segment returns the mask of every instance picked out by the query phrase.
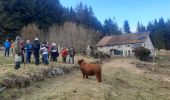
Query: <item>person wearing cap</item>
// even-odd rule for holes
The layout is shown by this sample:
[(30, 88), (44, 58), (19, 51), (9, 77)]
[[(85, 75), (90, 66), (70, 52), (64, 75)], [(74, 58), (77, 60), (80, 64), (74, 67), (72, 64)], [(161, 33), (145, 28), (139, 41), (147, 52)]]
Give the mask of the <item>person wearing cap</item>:
[(21, 60), (21, 56), (20, 52), (21, 54), (20, 42), (20, 38), (21, 37), (17, 36), (15, 42), (14, 41), (14, 46), (15, 60), (15, 69), (19, 69), (20, 68)]
[(33, 43), (33, 52), (35, 60), (35, 65), (39, 65), (39, 53), (40, 47), (40, 43), (38, 39), (39, 38), (35, 38), (35, 41)]
[(26, 62), (29, 63), (31, 62), (31, 58), (32, 50), (32, 45), (29, 39), (28, 41), (27, 39), (25, 47), (26, 51)]
[(56, 46), (56, 43), (52, 43), (51, 52), (50, 50), (51, 54), (51, 60), (52, 62), (56, 61), (57, 63), (57, 57), (59, 56), (58, 49)]

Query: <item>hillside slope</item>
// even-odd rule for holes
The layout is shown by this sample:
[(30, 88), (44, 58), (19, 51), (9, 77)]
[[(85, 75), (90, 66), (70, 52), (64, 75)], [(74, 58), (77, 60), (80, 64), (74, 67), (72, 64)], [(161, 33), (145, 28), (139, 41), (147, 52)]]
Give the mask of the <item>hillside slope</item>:
[(66, 100), (169, 100), (170, 98), (170, 85), (168, 82), (156, 79), (142, 70), (135, 67), (135, 65), (131, 64), (130, 65), (131, 60), (119, 58), (120, 59), (105, 60), (102, 66), (103, 72), (103, 81), (104, 82), (100, 83), (97, 82), (95, 77), (90, 77), (90, 79), (82, 79), (82, 75), (81, 75), (80, 71), (75, 71), (67, 75), (61, 76), (56, 78), (48, 79), (43, 82), (36, 83), (33, 85), (27, 88), (23, 89), (13, 89), (9, 91), (5, 92), (1, 94), (3, 99), (12, 100)]

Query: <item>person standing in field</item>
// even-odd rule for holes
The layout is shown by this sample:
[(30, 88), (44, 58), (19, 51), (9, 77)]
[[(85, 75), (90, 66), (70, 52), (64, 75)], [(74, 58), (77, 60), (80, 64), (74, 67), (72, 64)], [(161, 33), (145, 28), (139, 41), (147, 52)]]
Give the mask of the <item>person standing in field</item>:
[(25, 60), (24, 58), (25, 58), (24, 52), (25, 54), (25, 50), (24, 41), (22, 39), (20, 42), (21, 54), (20, 52), (21, 56), (21, 60), (23, 64)]
[(72, 47), (70, 48), (69, 49), (69, 62), (70, 64), (72, 60), (72, 64), (74, 64), (74, 61), (75, 51), (73, 47)]
[(51, 61), (54, 62), (56, 61), (57, 63), (57, 57), (59, 56), (58, 49), (56, 46), (56, 43), (52, 43), (51, 52)]
[(20, 38), (21, 37), (17, 36), (15, 42), (14, 41), (14, 46), (15, 60), (15, 69), (19, 69), (20, 68), (21, 60), (21, 56), (20, 52), (21, 54), (20, 42)]
[(14, 57), (14, 42), (15, 41), (11, 40), (11, 47), (10, 45), (11, 51)]
[(46, 66), (47, 65), (49, 64), (48, 59), (48, 47), (46, 47), (46, 44), (43, 44), (42, 48), (40, 49), (42, 52), (42, 56), (43, 62)]
[(35, 60), (35, 65), (39, 65), (39, 53), (40, 47), (40, 43), (38, 39), (39, 38), (35, 38), (35, 41), (33, 43), (33, 52)]
[(48, 58), (50, 58), (50, 54), (51, 46), (49, 43), (50, 42), (45, 42), (45, 45), (48, 51)]
[(9, 58), (10, 51), (9, 53), (11, 45), (11, 44), (9, 40), (7, 38), (5, 43), (4, 41), (4, 47), (5, 49), (4, 56), (8, 56)]
[(68, 55), (68, 52), (66, 48), (63, 48), (61, 52), (63, 62), (66, 63), (66, 59)]
[(28, 41), (27, 39), (25, 47), (26, 51), (26, 61), (27, 63), (31, 63), (31, 59), (32, 49), (32, 45), (29, 39)]

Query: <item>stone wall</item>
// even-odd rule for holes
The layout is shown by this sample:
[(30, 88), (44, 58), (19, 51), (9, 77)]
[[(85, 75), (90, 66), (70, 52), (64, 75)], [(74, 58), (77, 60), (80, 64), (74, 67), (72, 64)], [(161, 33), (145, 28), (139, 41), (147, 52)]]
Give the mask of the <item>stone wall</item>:
[(43, 81), (48, 78), (53, 78), (55, 77), (64, 75), (69, 73), (75, 70), (78, 70), (79, 68), (79, 66), (77, 65), (70, 65), (64, 64), (60, 64), (52, 67), (42, 68), (35, 72), (28, 73), (24, 75), (18, 76), (20, 75), (15, 75), (15, 74), (10, 76), (4, 77), (4, 78), (0, 83), (0, 92), (1, 92), (7, 89), (12, 88), (18, 87), (19, 88), (24, 88), (30, 85), (35, 82), (42, 81)]

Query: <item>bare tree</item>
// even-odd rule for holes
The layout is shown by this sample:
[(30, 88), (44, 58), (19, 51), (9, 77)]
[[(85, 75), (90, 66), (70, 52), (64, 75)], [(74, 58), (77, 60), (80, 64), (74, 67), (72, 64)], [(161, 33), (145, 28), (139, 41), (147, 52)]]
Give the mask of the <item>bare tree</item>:
[(49, 41), (51, 42), (55, 42), (59, 45), (68, 47), (73, 46), (75, 49), (80, 50), (84, 50), (86, 49), (88, 45), (92, 45), (93, 46), (97, 43), (100, 38), (100, 33), (90, 29), (87, 29), (81, 25), (77, 25), (74, 23), (70, 22), (66, 22), (62, 27), (60, 27), (56, 25), (51, 26), (49, 29)]
[(23, 27), (20, 32), (22, 36), (24, 39), (24, 40), (28, 40), (28, 39), (32, 41), (35, 37), (43, 38), (43, 31), (39, 29), (37, 25), (34, 23), (32, 24), (28, 24), (28, 25)]

